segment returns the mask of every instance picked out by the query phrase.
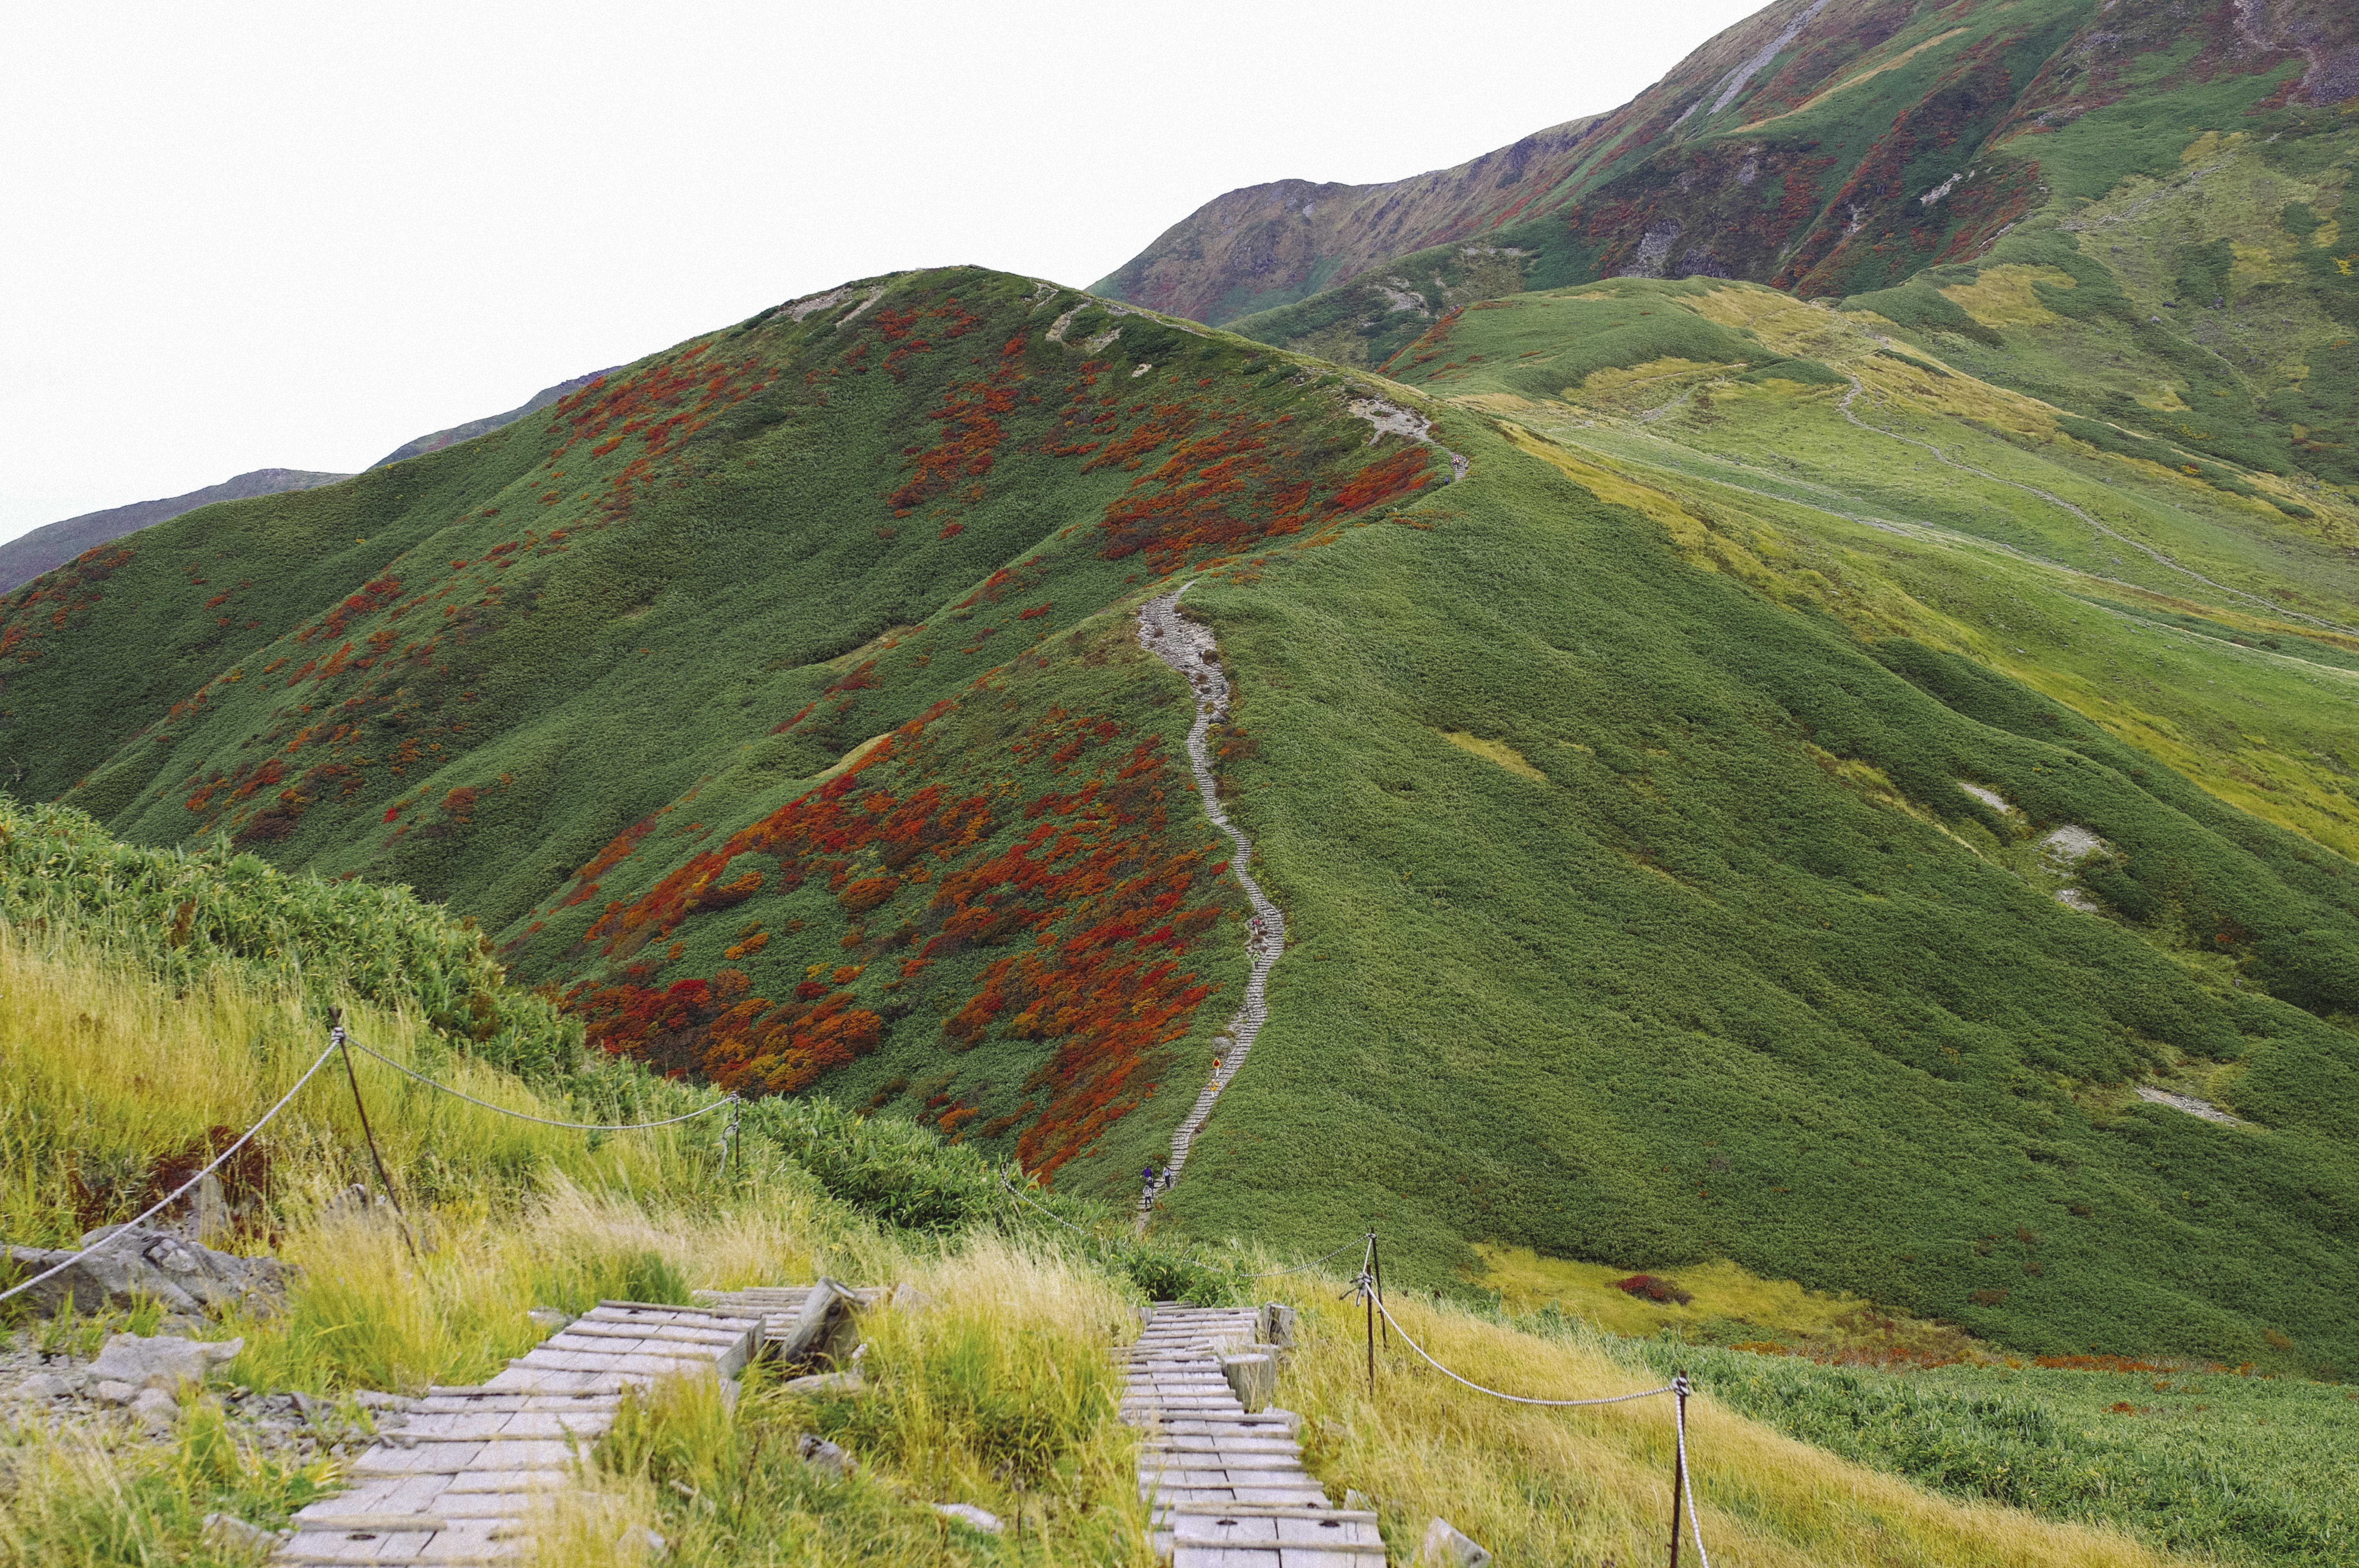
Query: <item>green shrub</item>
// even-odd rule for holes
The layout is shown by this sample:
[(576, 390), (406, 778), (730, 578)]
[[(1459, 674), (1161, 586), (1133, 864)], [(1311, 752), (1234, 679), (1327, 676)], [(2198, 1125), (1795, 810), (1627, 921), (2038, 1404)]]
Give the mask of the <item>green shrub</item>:
[(1245, 1300), (1252, 1279), (1242, 1263), (1228, 1263), (1207, 1259), (1192, 1248), (1175, 1248), (1167, 1243), (1125, 1238), (1099, 1244), (1092, 1255), (1107, 1269), (1126, 1279), (1150, 1301), (1173, 1301), (1198, 1306), (1232, 1305)]
[(962, 1146), (944, 1144), (936, 1135), (909, 1122), (891, 1118), (864, 1118), (830, 1101), (769, 1098), (746, 1107), (745, 1124), (755, 1134), (773, 1140), (806, 1167), (831, 1195), (888, 1224), (912, 1229), (951, 1230), (991, 1213), (1004, 1202), (996, 1172), (980, 1153)]
[(345, 988), (367, 1000), (415, 1008), (451, 1044), (486, 1061), (528, 1074), (572, 1065), (580, 1056), (581, 1026), (539, 995), (509, 986), (475, 924), (419, 902), (408, 890), (284, 872), (221, 841), (196, 849), (157, 849), (120, 842), (80, 810), (51, 805), (27, 806), (0, 795), (0, 919), (24, 925), (55, 925), (137, 957), (171, 983), (185, 987), (219, 965), (299, 978), (314, 1002), (326, 1007)]

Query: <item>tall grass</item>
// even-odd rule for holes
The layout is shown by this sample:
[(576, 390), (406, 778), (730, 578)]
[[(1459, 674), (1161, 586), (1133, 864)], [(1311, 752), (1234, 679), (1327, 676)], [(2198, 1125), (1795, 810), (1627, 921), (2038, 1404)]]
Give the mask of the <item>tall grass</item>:
[[(1147, 1564), (1153, 1560), (1135, 1499), (1136, 1433), (1117, 1422), (1118, 1383), (1108, 1347), (1137, 1330), (1124, 1290), (1068, 1249), (979, 1235), (954, 1248), (903, 1257), (898, 1272), (921, 1299), (870, 1314), (862, 1393), (802, 1396), (756, 1380), (731, 1414), (705, 1385), (666, 1388), (624, 1416), (603, 1450), (600, 1499), (569, 1503), (541, 1549), (545, 1563), (616, 1561), (616, 1540), (636, 1541), (650, 1525), (669, 1542), (669, 1562), (702, 1568), (778, 1563), (824, 1564), (897, 1562)], [(939, 1500), (973, 1502), (1001, 1515), (1012, 1533), (994, 1542), (943, 1519), (926, 1505)], [(834, 1477), (802, 1462), (795, 1441), (807, 1431), (842, 1443), (860, 1462), (849, 1477)]]
[[(1392, 1554), (1406, 1561), (1431, 1517), (1444, 1517), (1508, 1563), (1660, 1562), (1669, 1539), (1674, 1433), (1669, 1397), (1587, 1410), (1549, 1410), (1507, 1404), (1463, 1388), (1425, 1367), (1397, 1340), (1378, 1349), (1375, 1393), (1368, 1393), (1361, 1309), (1310, 1283), (1291, 1283), (1281, 1292), (1300, 1313), (1301, 1344), (1279, 1385), (1279, 1401), (1303, 1413), (1306, 1453), (1338, 1499), (1346, 1487), (1372, 1495)], [(2101, 1529), (2053, 1522), (2011, 1508), (1943, 1498), (1776, 1433), (1701, 1396), (1690, 1402), (1690, 1448), (1703, 1537), (1715, 1561), (1773, 1568), (1854, 1564), (1889, 1568), (2147, 1568), (2168, 1560), (2137, 1541)], [(1489, 1388), (1541, 1397), (1607, 1396), (1658, 1386), (1665, 1379), (1601, 1337), (1542, 1336), (1484, 1320), (1459, 1308), (1397, 1297), (1389, 1304), (1403, 1326), (1440, 1360)]]
[(2057, 1517), (2122, 1525), (2169, 1547), (2265, 1564), (2332, 1564), (2351, 1563), (2359, 1529), (2353, 1486), (2359, 1470), (2350, 1440), (2359, 1422), (2351, 1397), (2341, 1388), (2190, 1368), (2047, 1368), (2011, 1364), (1895, 1373), (1657, 1341), (1643, 1348), (1657, 1371), (1682, 1364), (1735, 1410), (1808, 1443), (1954, 1495), (1994, 1498)]
[(0, 1430), (0, 1455), (5, 1456), (5, 1499), (0, 1506), (0, 1564), (7, 1568), (143, 1568), (168, 1563), (184, 1568), (252, 1568), (253, 1554), (218, 1550), (203, 1539), (203, 1519), (212, 1511), (227, 1512), (264, 1528), (276, 1528), (295, 1509), (332, 1487), (339, 1466), (326, 1458), (302, 1465), (264, 1455), (234, 1440), (218, 1405), (200, 1401), (185, 1413), (175, 1444), (158, 1445), (118, 1427), (55, 1431), (43, 1422), (23, 1422)]
[(527, 1070), (551, 1068), (579, 1057), (580, 1029), (542, 996), (506, 985), (485, 936), (398, 888), (290, 875), (224, 844), (162, 849), (124, 843), (106, 835), (89, 816), (67, 806), (22, 804), (0, 794), (0, 920), (41, 929), (55, 926), (131, 956), (177, 986), (191, 985), (224, 968), (276, 978), (307, 990), (321, 1004), (345, 991), (419, 1013), (435, 1032), (463, 1041), (492, 1060)]
[[(9, 998), (0, 1038), (0, 1229), (18, 1242), (69, 1245), (91, 1225), (131, 1217), (256, 1121), (327, 1045), (327, 1019), (314, 1000), (281, 977), (222, 967), (176, 983), (56, 926), (36, 933), (0, 920), (0, 993)], [(593, 1186), (676, 1191), (717, 1179), (718, 1119), (606, 1139), (534, 1124), (443, 1095), (363, 1055), (355, 1060), (375, 1134), (402, 1197), (424, 1205), (482, 1206), (550, 1171)], [(352, 1182), (375, 1182), (343, 1073), (332, 1065), (224, 1173), (228, 1193), (253, 1234), (274, 1234)], [(451, 1051), (413, 1011), (368, 1003), (342, 995), (353, 1033), (390, 1056), (495, 1105), (560, 1120), (581, 1116), (570, 1098), (537, 1090), (505, 1071)], [(710, 1094), (651, 1080), (637, 1098), (659, 1108), (701, 1104)]]
[[(299, 1270), (282, 1313), (230, 1319), (204, 1330), (247, 1339), (228, 1376), (261, 1388), (408, 1390), (480, 1379), (539, 1336), (528, 1310), (811, 1278), (910, 1283), (920, 1299), (869, 1315), (864, 1390), (809, 1394), (752, 1376), (732, 1408), (711, 1385), (664, 1388), (624, 1414), (585, 1494), (553, 1509), (543, 1541), (548, 1561), (590, 1564), (643, 1559), (650, 1526), (681, 1564), (1028, 1562), (1147, 1565), (1151, 1556), (1135, 1492), (1136, 1433), (1118, 1422), (1112, 1349), (1136, 1330), (1128, 1307), (1172, 1277), (1211, 1292), (1235, 1290), (1240, 1271), (1077, 1238), (1025, 1209), (1021, 1240), (997, 1229), (1016, 1214), (973, 1152), (816, 1113), (748, 1136), (742, 1162), (721, 1167), (712, 1123), (603, 1137), (520, 1121), (445, 1097), (366, 1059), (357, 1070), (418, 1252), (386, 1212), (326, 1202), (373, 1172), (342, 1077), (322, 1075), (265, 1134), (260, 1162), (232, 1183), (245, 1246), (270, 1245)], [(121, 1218), (225, 1129), (243, 1130), (322, 1046), (319, 993), (244, 963), (179, 976), (51, 918), (37, 932), (0, 925), (0, 1153), (9, 1173), (0, 1221), (27, 1236), (65, 1240), (93, 1217)], [(1649, 1560), (1668, 1518), (1669, 1413), (1659, 1403), (1593, 1412), (1540, 1412), (1487, 1402), (1388, 1352), (1375, 1400), (1363, 1389), (1356, 1320), (1316, 1275), (1271, 1281), (1303, 1310), (1303, 1345), (1283, 1387), (1330, 1488), (1372, 1491), (1397, 1552), (1440, 1513), (1511, 1561)], [(1776, 1434), (1705, 1400), (1696, 1405), (1695, 1454), (1707, 1538), (1734, 1562), (2140, 1565), (2158, 1559), (2124, 1538), (1939, 1498)], [(333, 1475), (279, 1466), (242, 1447), (200, 1394), (170, 1445), (109, 1430), (0, 1433), (0, 1565), (207, 1563), (201, 1519), (217, 1506), (272, 1526)], [(1516, 1390), (1606, 1391), (1637, 1385), (1636, 1362), (1599, 1343), (1524, 1334), (1455, 1311), (1401, 1304), (1404, 1322), (1468, 1374)], [(399, 1000), (340, 994), (360, 1038), (487, 1101), (544, 1116), (579, 1114), (577, 1080), (545, 1069), (531, 1082), (470, 1057)], [(696, 1103), (699, 1091), (639, 1077), (592, 1083), (656, 1111)], [(975, 1502), (1021, 1525), (995, 1541), (943, 1520), (929, 1503)], [(860, 1462), (842, 1478), (803, 1462), (797, 1444), (806, 1432), (839, 1440)]]
[(690, 1292), (805, 1279), (822, 1267), (853, 1278), (888, 1274), (892, 1248), (857, 1217), (832, 1207), (787, 1169), (771, 1166), (734, 1192), (591, 1191), (561, 1178), (508, 1206), (470, 1213), (446, 1208), (434, 1214), (426, 1255), (413, 1260), (397, 1228), (383, 1218), (329, 1217), (290, 1233), (283, 1250), (305, 1272), (284, 1314), (236, 1323), (249, 1342), (230, 1373), (257, 1386), (403, 1390), (481, 1380), (545, 1335), (526, 1314), (536, 1306), (583, 1312), (603, 1300), (689, 1301)]

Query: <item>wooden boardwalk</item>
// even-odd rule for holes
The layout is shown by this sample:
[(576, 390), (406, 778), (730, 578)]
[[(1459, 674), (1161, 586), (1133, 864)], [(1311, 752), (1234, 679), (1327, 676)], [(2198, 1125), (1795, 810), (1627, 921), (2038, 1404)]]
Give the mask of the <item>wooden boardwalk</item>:
[(381, 1422), (381, 1438), (353, 1465), (351, 1489), (310, 1504), (294, 1517), (295, 1532), (272, 1559), (285, 1568), (349, 1568), (383, 1564), (510, 1564), (528, 1555), (527, 1516), (536, 1498), (571, 1487), (592, 1443), (609, 1428), (625, 1390), (646, 1388), (660, 1376), (712, 1375), (734, 1395), (734, 1379), (758, 1348), (766, 1325), (759, 1315), (726, 1309), (607, 1302), (558, 1332), (482, 1386), (433, 1389)]
[(1139, 1455), (1139, 1495), (1149, 1504), (1156, 1547), (1177, 1568), (1384, 1568), (1386, 1557), (1375, 1513), (1333, 1508), (1301, 1463), (1295, 1415), (1282, 1411), (1247, 1411), (1222, 1369), (1223, 1353), (1276, 1350), (1254, 1345), (1259, 1314), (1253, 1308), (1207, 1309), (1161, 1305), (1155, 1309), (1137, 1342), (1126, 1348), (1122, 1418), (1147, 1430)]

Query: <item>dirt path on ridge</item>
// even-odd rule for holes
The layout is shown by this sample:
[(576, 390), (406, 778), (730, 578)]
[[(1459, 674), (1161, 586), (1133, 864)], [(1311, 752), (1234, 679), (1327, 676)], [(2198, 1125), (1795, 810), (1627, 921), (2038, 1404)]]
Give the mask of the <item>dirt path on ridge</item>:
[[(1265, 894), (1249, 871), (1253, 843), (1224, 814), (1218, 798), (1208, 737), (1212, 726), (1227, 716), (1230, 685), (1216, 661), (1217, 644), (1211, 629), (1177, 614), (1177, 602), (1192, 582), (1146, 602), (1137, 614), (1139, 643), (1189, 680), (1194, 691), (1197, 713), (1187, 741), (1190, 763), (1208, 818), (1233, 841), (1234, 852), (1229, 865), (1255, 913), (1245, 945), (1252, 964), (1241, 1007), (1226, 1026), (1233, 1042), (1173, 1138), (1168, 1168), (1174, 1182), (1183, 1170), (1192, 1141), (1201, 1130), (1217, 1098), (1242, 1065), (1267, 1014), (1266, 996), (1267, 973), (1284, 950), (1285, 916)], [(1143, 1231), (1151, 1205), (1142, 1201), (1137, 1225)]]

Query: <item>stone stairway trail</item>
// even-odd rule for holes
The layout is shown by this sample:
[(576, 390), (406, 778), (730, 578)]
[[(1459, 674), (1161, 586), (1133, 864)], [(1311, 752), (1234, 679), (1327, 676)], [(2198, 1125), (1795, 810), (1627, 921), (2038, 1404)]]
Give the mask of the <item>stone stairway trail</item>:
[(1161, 1304), (1154, 1309), (1138, 1340), (1125, 1348), (1122, 1419), (1147, 1430), (1138, 1462), (1140, 1496), (1148, 1502), (1156, 1548), (1174, 1568), (1384, 1568), (1386, 1559), (1375, 1513), (1333, 1508), (1301, 1463), (1295, 1415), (1279, 1410), (1248, 1411), (1223, 1370), (1223, 1355), (1254, 1350), (1260, 1314), (1254, 1309), (1201, 1309)]
[(357, 1568), (364, 1564), (510, 1564), (530, 1554), (527, 1518), (537, 1498), (571, 1487), (592, 1444), (609, 1428), (625, 1390), (646, 1388), (659, 1377), (709, 1373), (722, 1379), (725, 1395), (766, 1336), (765, 1314), (728, 1308), (604, 1302), (477, 1387), (433, 1388), (417, 1400), (389, 1401), (379, 1420), (381, 1437), (351, 1466), (352, 1488), (310, 1504), (294, 1516), (294, 1532), (271, 1560), (284, 1568)]
[[(1208, 737), (1212, 725), (1226, 716), (1231, 693), (1228, 679), (1215, 661), (1216, 642), (1210, 629), (1177, 614), (1177, 602), (1189, 585), (1148, 600), (1138, 612), (1138, 637), (1141, 644), (1190, 681), (1195, 693), (1198, 710), (1186, 743), (1190, 765), (1208, 818), (1234, 843), (1231, 868), (1255, 912), (1246, 944), (1251, 965), (1241, 1008), (1226, 1026), (1232, 1040), (1210, 1080), (1173, 1135), (1169, 1168), (1173, 1181), (1183, 1172), (1190, 1147), (1221, 1093), (1240, 1069), (1266, 1016), (1266, 981), (1269, 970), (1284, 951), (1286, 927), (1283, 914), (1264, 893), (1249, 871), (1254, 847), (1246, 835), (1225, 816), (1218, 799)], [(1138, 1224), (1143, 1229), (1153, 1195), (1143, 1195)]]

